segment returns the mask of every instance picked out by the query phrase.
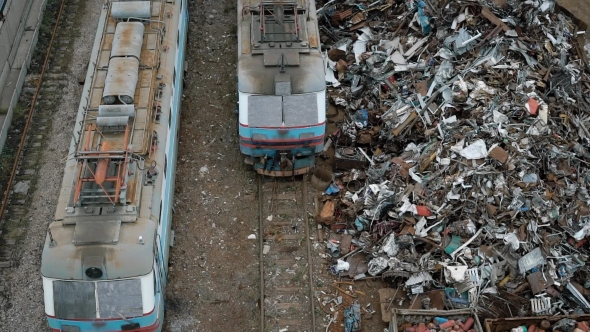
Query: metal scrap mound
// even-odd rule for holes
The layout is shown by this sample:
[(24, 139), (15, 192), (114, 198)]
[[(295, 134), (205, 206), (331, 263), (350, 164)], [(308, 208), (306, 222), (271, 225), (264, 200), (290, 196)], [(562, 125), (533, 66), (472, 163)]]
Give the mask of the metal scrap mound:
[(330, 84), (328, 119), (332, 128), (324, 157), (334, 159), (335, 179), (324, 196), (325, 207), (317, 218), (332, 231), (327, 241), (327, 254), (334, 262), (332, 273), (358, 279), (379, 275), (404, 288), (411, 295), (443, 290), (446, 308), (478, 307), (489, 316), (589, 313), (590, 286), (587, 239), (590, 234), (590, 151), (590, 78), (582, 36), (573, 20), (551, 0), (510, 1), (378, 0), (373, 2), (331, 0), (318, 10), (327, 65), (326, 80)]

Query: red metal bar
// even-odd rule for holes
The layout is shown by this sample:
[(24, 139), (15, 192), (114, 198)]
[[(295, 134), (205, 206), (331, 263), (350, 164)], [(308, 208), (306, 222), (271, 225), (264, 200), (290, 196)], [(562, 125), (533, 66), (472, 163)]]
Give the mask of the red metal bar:
[(117, 175), (118, 179), (116, 183), (115, 196), (115, 202), (119, 202), (119, 196), (121, 188), (122, 183), (124, 183), (126, 171), (126, 167), (128, 162), (127, 157), (128, 159), (128, 150), (129, 130), (129, 124), (126, 125), (124, 143), (123, 147), (125, 152), (125, 159), (123, 163), (123, 169), (121, 173), (121, 163), (119, 163), (118, 171)]
[[(109, 167), (110, 159), (109, 159), (103, 158), (105, 159), (101, 159), (97, 162), (96, 171), (96, 175), (95, 177), (96, 183), (101, 184), (104, 182), (107, 176), (108, 169)], [(110, 145), (108, 141), (104, 141), (101, 146), (100, 151), (102, 152), (107, 151), (110, 149)]]
[[(114, 203), (112, 199), (110, 197), (108, 193), (104, 187), (100, 184), (97, 183), (101, 188), (104, 192), (107, 197), (111, 203)], [(91, 168), (87, 164), (87, 167), (89, 171), (95, 179), (95, 175)]]
[[(107, 177), (105, 178), (105, 182), (113, 182), (117, 181), (118, 177), (117, 176), (113, 176), (111, 177)], [(80, 181), (83, 182), (95, 182), (95, 179), (93, 178), (81, 178)]]
[[(83, 170), (83, 162), (79, 162), (79, 171), (76, 178), (76, 184), (74, 198), (74, 204), (75, 206), (78, 202), (79, 198), (82, 188), (82, 184), (83, 184), (80, 180)], [(93, 125), (94, 124), (90, 124), (87, 128), (87, 131), (85, 139), (84, 147), (84, 151), (88, 151), (90, 148), (90, 139), (92, 131)]]

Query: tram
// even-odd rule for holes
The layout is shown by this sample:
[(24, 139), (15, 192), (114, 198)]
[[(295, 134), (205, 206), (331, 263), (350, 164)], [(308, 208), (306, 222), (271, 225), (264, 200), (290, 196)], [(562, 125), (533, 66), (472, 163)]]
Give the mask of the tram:
[(258, 173), (270, 176), (289, 176), (307, 173), (314, 165), (315, 155), (323, 149), (326, 119), (326, 89), (323, 58), (321, 53), (318, 24), (314, 0), (238, 0), (238, 55), (237, 84), (239, 124), (239, 139), (240, 151), (246, 156), (245, 161), (253, 166)]
[(169, 248), (173, 239), (171, 222), (183, 82), (188, 16), (187, 0), (162, 0), (122, 1), (106, 0), (102, 9), (68, 156), (54, 219), (49, 225), (42, 255), (41, 275), (43, 282), (45, 311), (50, 331), (90, 331), (161, 331), (164, 317), (164, 298), (168, 269)]

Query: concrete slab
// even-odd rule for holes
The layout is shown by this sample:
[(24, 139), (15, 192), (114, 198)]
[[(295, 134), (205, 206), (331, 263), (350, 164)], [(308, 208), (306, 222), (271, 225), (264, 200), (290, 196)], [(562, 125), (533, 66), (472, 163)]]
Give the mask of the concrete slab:
[(12, 97), (20, 75), (20, 69), (11, 69), (8, 75), (5, 86), (4, 86), (0, 95), (0, 109), (8, 109), (10, 105)]
[(25, 31), (23, 35), (16, 54), (13, 64), (12, 69), (20, 69), (26, 66), (30, 58), (27, 56), (32, 45), (34, 41), (35, 35), (35, 31)]
[(41, 20), (38, 18), (42, 17), (42, 14), (45, 8), (46, 2), (48, 0), (34, 0), (25, 26), (25, 30), (30, 31), (31, 31), (35, 30), (37, 26), (41, 24)]
[(10, 108), (15, 106), (18, 100), (22, 88), (29, 63), (38, 38), (38, 34), (47, 0), (24, 0), (19, 3), (23, 6), (19, 18), (19, 32), (10, 51), (10, 57), (0, 65), (0, 68), (10, 68), (2, 72), (2, 77), (3, 83), (0, 89), (0, 108), (8, 110), (7, 114), (0, 116), (0, 153), (5, 143), (12, 118), (13, 110)]

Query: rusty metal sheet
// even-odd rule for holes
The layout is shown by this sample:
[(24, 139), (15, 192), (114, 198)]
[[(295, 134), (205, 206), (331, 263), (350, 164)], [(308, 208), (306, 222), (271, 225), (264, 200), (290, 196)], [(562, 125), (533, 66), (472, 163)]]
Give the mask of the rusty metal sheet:
[(101, 221), (78, 221), (76, 224), (72, 241), (76, 245), (99, 244), (114, 244), (118, 242), (120, 233), (121, 224), (121, 220), (103, 220)]
[(141, 55), (140, 62), (142, 66), (151, 67), (155, 66), (155, 64), (156, 54), (154, 50), (145, 50), (145, 51), (141, 53)]
[(103, 92), (103, 102), (106, 104), (112, 104), (117, 99), (125, 99), (125, 103), (129, 104), (133, 102), (135, 94), (136, 85), (138, 81), (139, 65), (139, 60), (134, 58), (114, 58), (109, 61), (109, 66), (105, 83), (105, 88)]
[(107, 72), (103, 70), (101, 71), (97, 71), (94, 82), (94, 88), (104, 88), (106, 77)]
[(346, 10), (338, 12), (331, 16), (332, 21), (333, 20), (340, 21), (349, 17), (352, 16), (352, 12), (353, 13), (351, 8), (349, 8)]
[(526, 276), (526, 278), (531, 288), (531, 290), (534, 295), (540, 293), (548, 287), (554, 284), (552, 277), (547, 273), (544, 274), (538, 271)]
[(117, 25), (112, 44), (111, 57), (122, 57), (131, 56), (140, 59), (143, 42), (143, 36), (145, 28), (143, 24), (139, 22), (122, 22)]

